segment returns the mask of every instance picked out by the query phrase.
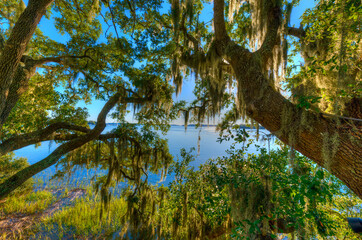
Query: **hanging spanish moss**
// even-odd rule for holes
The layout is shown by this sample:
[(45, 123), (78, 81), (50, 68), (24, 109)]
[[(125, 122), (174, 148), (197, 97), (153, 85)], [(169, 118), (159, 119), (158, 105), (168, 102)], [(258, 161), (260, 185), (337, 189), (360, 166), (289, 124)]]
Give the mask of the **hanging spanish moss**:
[(265, 38), (265, 37), (267, 30), (268, 10), (265, 1), (261, 0), (250, 0), (249, 3), (251, 7), (251, 13), (252, 27), (249, 33), (250, 43), (250, 48), (254, 50), (256, 50), (260, 48)]
[(100, 211), (100, 215), (107, 213), (108, 207), (112, 197), (112, 192), (119, 182), (127, 182), (127, 188), (123, 190), (122, 196), (126, 196), (128, 209), (124, 221), (128, 223), (122, 231), (125, 232), (131, 232), (133, 236), (138, 236), (142, 239), (147, 236), (155, 236), (156, 232), (154, 227), (156, 224), (154, 216), (158, 205), (158, 201), (162, 201), (163, 192), (158, 193), (153, 187), (148, 184), (148, 175), (151, 173), (156, 174), (160, 174), (162, 180), (167, 175), (168, 167), (173, 160), (168, 149), (167, 141), (159, 138), (156, 134), (148, 130), (142, 130), (142, 134), (135, 126), (130, 124), (121, 124), (115, 129), (106, 135), (108, 138), (91, 142), (69, 153), (66, 158), (61, 160), (62, 170), (57, 172), (57, 177), (63, 177), (64, 173), (72, 171), (77, 166), (89, 168), (108, 169), (108, 174), (96, 178), (95, 187), (96, 193), (99, 192), (102, 205)]
[(180, 64), (180, 59), (183, 52), (183, 48), (181, 48), (179, 44), (181, 44), (188, 48), (193, 48), (198, 49), (198, 46), (195, 46), (195, 42), (191, 42), (187, 36), (186, 29), (188, 24), (189, 24), (188, 28), (192, 28), (191, 24), (194, 22), (195, 15), (194, 2), (191, 0), (171, 0), (171, 13), (173, 28), (174, 42), (176, 46), (175, 52), (173, 54), (173, 58), (171, 62), (171, 75), (173, 79), (174, 84), (176, 87), (176, 94), (178, 95), (181, 91), (183, 78), (186, 74), (186, 67)]
[(325, 132), (327, 133), (323, 133), (323, 141), (322, 154), (324, 162), (324, 167), (329, 171), (331, 171), (331, 167), (333, 163), (333, 159), (338, 149), (339, 145), (339, 135), (336, 133), (331, 133)]
[(230, 0), (229, 3), (228, 14), (228, 18), (230, 22), (233, 22), (234, 14), (237, 14), (239, 10), (242, 5), (243, 3), (244, 5), (245, 0)]
[[(228, 87), (231, 94), (234, 77), (232, 68), (229, 63), (216, 53), (216, 49), (212, 43), (208, 48), (207, 55), (203, 58), (202, 53), (198, 52), (198, 49), (194, 49), (196, 54), (193, 60), (194, 65), (196, 64), (195, 70), (196, 75), (200, 77), (201, 81), (205, 82), (204, 86), (207, 90), (205, 95), (212, 103), (204, 110), (213, 117), (219, 113), (225, 100), (225, 91)], [(288, 44), (286, 39), (287, 29), (289, 22), (292, 6), (292, 4), (288, 4), (284, 10), (283, 8), (282, 21), (283, 21), (278, 32), (282, 41), (274, 47), (272, 57), (262, 63), (262, 68), (265, 74), (270, 81), (270, 85), (279, 90), (281, 82), (285, 74), (288, 51)], [(277, 6), (281, 6), (281, 1), (250, 0), (248, 3), (251, 9), (251, 27), (248, 35), (250, 48), (254, 50), (258, 50), (265, 39), (268, 28), (268, 15), (271, 9)], [(249, 120), (246, 114), (245, 105), (242, 94), (243, 90), (238, 85), (237, 90), (238, 97), (235, 100), (238, 107), (238, 115), (246, 121)], [(244, 2), (235, 0), (228, 3), (228, 8), (229, 20), (232, 21), (235, 14)], [(251, 120), (251, 125), (255, 125), (258, 130), (258, 124)], [(175, 74), (175, 78), (179, 75)], [(201, 108), (194, 108), (201, 110)]]
[[(290, 16), (292, 8), (292, 3), (288, 3), (284, 9), (281, 10), (283, 11), (282, 18), (282, 22), (278, 30), (278, 34), (281, 40), (280, 43), (275, 45), (272, 50), (272, 56), (266, 61), (261, 63), (263, 68), (264, 73), (268, 78), (270, 80), (271, 86), (275, 87), (276, 90), (280, 90), (280, 83), (284, 78), (286, 72), (288, 51), (288, 43), (286, 38), (287, 34), (287, 28), (289, 24), (290, 20)], [(262, 45), (266, 37), (268, 30), (268, 15), (271, 9), (272, 9), (276, 6), (281, 6), (281, 1), (272, 1), (254, 0), (250, 0), (251, 14), (251, 28), (248, 34), (250, 39), (249, 44), (250, 48), (255, 51), (259, 49)]]
[(298, 123), (300, 120), (295, 117), (297, 115), (293, 107), (291, 106), (285, 105), (282, 112), (281, 117), (281, 129), (276, 133), (277, 137), (279, 134), (288, 136), (288, 145), (289, 145), (293, 148), (294, 145), (295, 147), (296, 140), (300, 133), (302, 129)]
[[(176, 94), (179, 94), (182, 88), (183, 79), (190, 76), (190, 72), (185, 66), (185, 62), (192, 61), (194, 66), (193, 71), (197, 83), (206, 91), (201, 94), (199, 101), (192, 104), (189, 108), (184, 110), (185, 120), (185, 126), (187, 126), (188, 121), (192, 119), (200, 123), (205, 120), (209, 121), (209, 118), (213, 118), (220, 113), (222, 107), (225, 100), (225, 89), (232, 86), (232, 74), (231, 66), (216, 53), (216, 48), (210, 43), (204, 48), (208, 48), (207, 55), (201, 47), (202, 44), (199, 33), (200, 29), (198, 17), (196, 22), (191, 20), (200, 14), (200, 9), (194, 5), (193, 1), (187, 0), (173, 0), (171, 3), (171, 12), (174, 31), (174, 37), (175, 49), (171, 63), (171, 74), (176, 90)], [(234, 0), (235, 4), (232, 11), (237, 11), (239, 2)], [(192, 52), (192, 60), (190, 57)]]
[[(361, 71), (356, 71), (356, 61), (360, 56), (361, 41), (361, 36), (355, 26), (359, 20), (346, 17), (355, 14), (356, 9), (350, 6), (356, 5), (355, 1), (339, 1), (333, 2), (329, 1), (325, 1), (318, 4), (316, 9), (308, 14), (309, 21), (305, 33), (306, 36), (302, 39), (300, 47), (305, 63), (302, 69), (303, 76), (296, 90), (296, 95), (313, 96), (323, 96), (314, 106), (325, 112), (343, 116), (345, 110), (350, 104), (353, 97), (360, 97), (354, 90), (360, 88), (360, 81), (357, 80), (361, 77)], [(330, 7), (330, 13), (328, 18), (318, 16), (318, 10), (326, 7)], [(328, 27), (333, 25), (333, 28)]]
[(90, 22), (95, 18), (96, 14), (98, 14), (100, 10), (100, 5), (99, 0), (93, 0), (91, 4), (90, 11), (86, 14), (88, 14), (88, 19), (86, 19)]
[[(270, 214), (272, 205), (271, 204), (272, 191), (269, 177), (260, 173), (255, 173), (246, 169), (243, 172), (244, 176), (240, 176), (243, 183), (242, 187), (238, 185), (230, 184), (229, 190), (229, 194), (231, 202), (231, 216), (235, 222), (243, 222), (246, 220), (251, 223), (263, 218), (262, 216)], [(255, 232), (250, 233), (249, 228), (250, 230), (251, 225), (245, 224), (241, 235), (246, 238), (251, 239), (259, 239), (260, 235)], [(260, 226), (261, 226), (262, 235), (265, 236), (270, 235), (272, 231), (269, 224), (268, 219), (265, 218), (262, 222)], [(253, 181), (245, 181), (245, 180), (252, 177)], [(257, 176), (261, 174), (260, 178)]]

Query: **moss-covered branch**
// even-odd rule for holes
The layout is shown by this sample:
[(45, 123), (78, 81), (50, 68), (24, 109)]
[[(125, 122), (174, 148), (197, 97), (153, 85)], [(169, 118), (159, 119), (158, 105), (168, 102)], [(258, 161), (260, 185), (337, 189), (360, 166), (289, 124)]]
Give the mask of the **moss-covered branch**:
[(0, 199), (4, 198), (10, 193), (20, 186), (27, 180), (38, 173), (47, 168), (53, 165), (63, 156), (67, 153), (71, 151), (80, 147), (88, 142), (93, 140), (99, 136), (104, 129), (106, 125), (105, 121), (106, 117), (109, 112), (119, 101), (121, 97), (121, 93), (117, 93), (112, 96), (104, 106), (99, 114), (97, 119), (97, 123), (93, 129), (86, 134), (65, 143), (56, 148), (49, 156), (38, 162), (20, 171), (5, 181), (0, 185)]

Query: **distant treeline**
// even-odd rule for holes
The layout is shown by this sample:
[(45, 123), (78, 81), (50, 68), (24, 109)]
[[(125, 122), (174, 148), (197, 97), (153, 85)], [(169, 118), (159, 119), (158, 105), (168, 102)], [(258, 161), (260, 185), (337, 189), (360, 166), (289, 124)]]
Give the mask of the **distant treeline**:
[[(212, 125), (204, 124), (200, 125), (194, 124), (189, 124), (186, 126), (193, 127), (197, 127), (195, 126), (201, 127), (199, 126), (204, 127), (215, 127), (218, 125)], [(252, 129), (256, 127), (251, 128), (249, 125), (248, 125), (242, 124), (241, 123), (240, 128), (245, 129)], [(96, 121), (88, 121), (88, 124), (91, 125), (95, 125), (96, 123)], [(108, 123), (106, 124), (112, 126), (116, 126), (120, 123)], [(183, 126), (185, 125), (171, 124), (169, 125), (172, 126)], [(263, 126), (259, 126), (259, 129), (266, 129)], [(129, 123), (131, 124), (138, 125), (140, 124), (135, 123)]]

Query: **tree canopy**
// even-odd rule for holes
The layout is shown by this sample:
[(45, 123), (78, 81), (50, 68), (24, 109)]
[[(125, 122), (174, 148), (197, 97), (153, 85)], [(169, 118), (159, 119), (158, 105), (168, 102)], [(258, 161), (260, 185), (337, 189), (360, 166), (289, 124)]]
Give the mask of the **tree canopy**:
[[(361, 2), (353, 0), (320, 0), (315, 8), (306, 11), (298, 28), (289, 25), (291, 10), (300, 1), (266, 0), (232, 1), (214, 0), (212, 25), (199, 18), (203, 9), (211, 4), (207, 1), (173, 0), (169, 2), (158, 1), (40, 0), (29, 0), (27, 4), (17, 0), (9, 0), (0, 2), (0, 18), (2, 22), (0, 36), (0, 115), (1, 133), (0, 154), (5, 155), (23, 147), (45, 141), (53, 140), (61, 143), (49, 156), (11, 176), (0, 185), (0, 198), (4, 197), (37, 173), (58, 162), (64, 158), (74, 163), (85, 161), (102, 161), (109, 169), (109, 175), (138, 180), (142, 171), (149, 169), (156, 172), (167, 166), (171, 159), (165, 142), (152, 133), (152, 129), (167, 130), (167, 124), (183, 111), (186, 122), (190, 120), (201, 122), (218, 114), (224, 109), (228, 110), (220, 127), (225, 130), (242, 118), (263, 126), (281, 140), (329, 171), (343, 182), (362, 199), (361, 80)], [(183, 79), (190, 76), (195, 78), (195, 101), (191, 103), (173, 103), (172, 92), (181, 92)], [(90, 129), (87, 123), (87, 110), (75, 106), (80, 101), (90, 102), (96, 98), (106, 102), (99, 114), (94, 128)], [(66, 37), (66, 41), (57, 41), (37, 27), (42, 17), (50, 18), (57, 31)], [(124, 119), (130, 105), (134, 108), (137, 120), (145, 130), (138, 134)], [(121, 123), (113, 133), (102, 134), (107, 116), (113, 108), (112, 117)], [(292, 59), (300, 53), (304, 63), (297, 63)], [(94, 150), (93, 156), (87, 155), (87, 147)], [(103, 187), (110, 184), (105, 178)]]

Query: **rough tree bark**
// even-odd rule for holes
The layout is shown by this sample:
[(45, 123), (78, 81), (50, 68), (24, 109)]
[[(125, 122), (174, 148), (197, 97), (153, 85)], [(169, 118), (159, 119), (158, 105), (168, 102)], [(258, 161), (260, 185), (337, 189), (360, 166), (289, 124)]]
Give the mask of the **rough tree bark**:
[(8, 153), (22, 148), (31, 145), (44, 141), (51, 140), (55, 140), (53, 135), (57, 130), (64, 129), (82, 132), (87, 134), (91, 129), (84, 127), (75, 125), (64, 122), (59, 122), (50, 125), (43, 129), (28, 133), (17, 136), (7, 139), (0, 144), (0, 156), (4, 155)]
[(8, 40), (6, 41), (0, 57), (0, 131), (11, 110), (22, 93), (26, 90), (27, 82), (33, 69), (29, 69), (19, 64), (22, 58), (28, 44), (38, 24), (45, 13), (46, 9), (54, 0), (29, 0), (28, 5), (17, 21), (12, 31)]
[[(285, 143), (292, 146), (304, 155), (308, 157), (321, 166), (327, 168), (330, 172), (341, 180), (355, 193), (362, 199), (362, 143), (360, 131), (354, 132), (355, 136), (351, 136), (352, 132), (351, 128), (344, 127), (342, 118), (342, 125), (337, 123), (338, 120), (324, 117), (320, 114), (300, 108), (293, 104), (270, 86), (266, 77), (263, 73), (260, 62), (266, 60), (271, 54), (274, 44), (278, 44), (277, 29), (279, 25), (280, 8), (276, 7), (270, 9), (268, 31), (264, 42), (259, 50), (253, 53), (233, 42), (229, 37), (225, 29), (224, 14), (224, 0), (214, 0), (214, 21), (215, 37), (214, 41), (217, 48), (218, 54), (228, 61), (232, 66), (238, 85), (239, 95), (243, 100), (246, 106), (247, 115), (258, 122)], [(338, 135), (338, 142), (335, 146), (335, 150), (330, 147), (329, 138), (336, 134)], [(288, 122), (283, 122), (283, 112), (287, 112), (291, 117)], [(335, 153), (330, 155), (330, 159), (327, 159), (323, 151), (335, 151)], [(308, 119), (308, 126), (303, 126), (301, 118)], [(293, 142), (289, 138), (293, 135)]]

